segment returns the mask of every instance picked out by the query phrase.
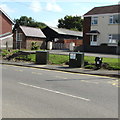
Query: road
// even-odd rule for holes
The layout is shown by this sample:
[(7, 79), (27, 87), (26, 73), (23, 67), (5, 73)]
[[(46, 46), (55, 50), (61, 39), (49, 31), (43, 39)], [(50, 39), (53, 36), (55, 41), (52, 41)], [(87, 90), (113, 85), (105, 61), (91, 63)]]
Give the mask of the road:
[(47, 70), (31, 68), (24, 67), (20, 67), (9, 65), (1, 65), (2, 69), (2, 116), (5, 118), (117, 118), (118, 116), (118, 80), (114, 78), (111, 78), (98, 76), (79, 74), (62, 72)]
[[(117, 58), (118, 60), (119, 56), (119, 55), (106, 54), (98, 53), (88, 53), (84, 52), (84, 55), (87, 56), (99, 57), (112, 58)], [(69, 55), (70, 52), (63, 50), (49, 50), (49, 53), (53, 54), (64, 55)]]

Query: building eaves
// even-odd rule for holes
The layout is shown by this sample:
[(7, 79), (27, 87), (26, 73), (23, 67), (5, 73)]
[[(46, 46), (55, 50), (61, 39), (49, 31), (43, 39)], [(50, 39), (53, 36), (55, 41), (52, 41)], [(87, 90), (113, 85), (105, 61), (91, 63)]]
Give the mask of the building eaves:
[(83, 32), (75, 31), (62, 28), (50, 27), (49, 28), (53, 30), (59, 34), (68, 35), (82, 37), (83, 36)]
[(85, 14), (84, 13), (84, 17), (92, 15), (91, 16), (93, 15), (104, 14), (109, 14), (113, 13), (111, 14), (115, 13), (119, 13), (120, 11), (120, 6), (118, 3), (117, 5), (105, 6), (100, 7), (96, 7), (92, 9)]
[(14, 24), (13, 20), (10, 18), (4, 10), (0, 8), (0, 12), (3, 14), (10, 20), (12, 24)]

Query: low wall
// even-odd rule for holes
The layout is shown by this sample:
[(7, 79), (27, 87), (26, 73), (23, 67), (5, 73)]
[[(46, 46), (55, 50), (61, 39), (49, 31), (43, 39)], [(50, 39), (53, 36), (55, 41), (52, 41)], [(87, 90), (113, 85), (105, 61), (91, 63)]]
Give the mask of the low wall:
[(120, 47), (112, 46), (108, 46), (104, 45), (106, 46), (102, 45), (104, 46), (84, 46), (83, 51), (86, 52), (99, 53), (113, 54), (120, 54)]

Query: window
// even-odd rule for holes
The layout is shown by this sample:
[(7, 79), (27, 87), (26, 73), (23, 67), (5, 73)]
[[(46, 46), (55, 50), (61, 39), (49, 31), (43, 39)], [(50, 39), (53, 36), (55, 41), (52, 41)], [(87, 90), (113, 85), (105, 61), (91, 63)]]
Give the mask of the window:
[(120, 24), (120, 14), (116, 15), (114, 15), (109, 17), (109, 24)]
[(93, 35), (93, 41), (96, 42), (97, 40), (97, 35)]
[(97, 25), (98, 23), (98, 17), (92, 17), (91, 24), (93, 25)]
[(110, 16), (109, 21), (110, 24), (113, 24), (113, 16)]
[(118, 42), (120, 38), (120, 34), (110, 34), (109, 37), (109, 43), (117, 43)]
[(96, 35), (91, 35), (91, 40), (90, 45), (95, 46), (97, 45), (98, 36)]
[(17, 33), (17, 41), (22, 41), (22, 33)]

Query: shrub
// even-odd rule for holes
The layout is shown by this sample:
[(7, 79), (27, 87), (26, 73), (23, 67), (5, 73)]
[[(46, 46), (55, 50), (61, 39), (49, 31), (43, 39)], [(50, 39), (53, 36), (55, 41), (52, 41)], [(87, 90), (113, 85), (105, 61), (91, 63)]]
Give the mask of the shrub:
[(31, 50), (38, 50), (39, 46), (38, 47), (37, 42), (32, 42), (31, 45), (31, 47), (32, 45)]

